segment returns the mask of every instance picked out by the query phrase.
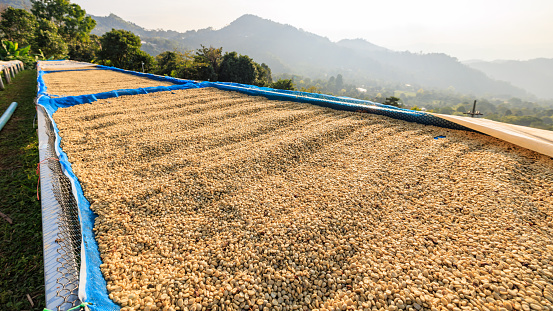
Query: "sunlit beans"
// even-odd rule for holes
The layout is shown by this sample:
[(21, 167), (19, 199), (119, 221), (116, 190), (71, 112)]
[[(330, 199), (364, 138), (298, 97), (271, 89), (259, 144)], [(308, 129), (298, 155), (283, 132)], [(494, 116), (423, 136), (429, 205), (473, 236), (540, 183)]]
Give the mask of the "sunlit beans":
[(368, 114), (337, 111), (306, 104), (275, 101), (212, 89), (197, 89), (135, 96), (125, 96), (59, 110), (53, 116), (60, 130), (62, 145), (97, 217), (94, 229), (103, 261), (101, 267), (110, 297), (125, 310), (510, 310), (553, 310), (553, 159), (479, 134), (421, 125)]

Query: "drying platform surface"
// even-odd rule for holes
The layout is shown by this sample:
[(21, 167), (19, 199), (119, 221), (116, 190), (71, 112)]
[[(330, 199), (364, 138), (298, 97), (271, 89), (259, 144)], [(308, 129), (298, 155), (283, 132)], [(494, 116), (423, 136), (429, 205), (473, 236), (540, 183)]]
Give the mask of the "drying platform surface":
[(93, 94), (121, 89), (131, 89), (158, 86), (168, 86), (174, 84), (169, 82), (159, 81), (111, 70), (100, 70), (94, 69), (92, 70), (83, 70), (60, 72), (53, 72), (44, 74), (43, 79), (44, 79), (48, 94), (60, 96), (75, 96), (89, 94)]
[(553, 131), (546, 130), (511, 124), (480, 118), (472, 118), (460, 116), (437, 114), (436, 115), (442, 118), (456, 123), (503, 140), (529, 149), (551, 157), (553, 158)]
[(338, 111), (305, 104), (274, 101), (206, 88), (114, 98), (58, 110), (54, 115), (62, 139), (61, 143), (93, 209), (98, 215), (95, 231), (103, 263), (101, 267), (111, 298), (127, 310), (237, 310), (254, 309), (289, 310), (422, 310), (552, 310), (553, 297), (553, 159), (481, 134), (421, 125), (368, 114)]

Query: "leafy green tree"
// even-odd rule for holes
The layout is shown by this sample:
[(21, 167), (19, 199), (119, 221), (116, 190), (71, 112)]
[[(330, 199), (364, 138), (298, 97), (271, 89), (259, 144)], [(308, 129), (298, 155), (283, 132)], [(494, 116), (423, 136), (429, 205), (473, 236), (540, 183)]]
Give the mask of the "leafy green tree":
[(385, 102), (384, 103), (384, 104), (393, 106), (398, 107), (400, 107), (401, 103), (400, 102), (401, 99), (397, 97), (393, 96), (389, 97), (387, 97)]
[(225, 53), (222, 59), (220, 66), (219, 76), (218, 74), (219, 81), (228, 82), (234, 82), (246, 84), (251, 84), (259, 86), (270, 86), (272, 83), (271, 69), (265, 64), (258, 64), (246, 55), (240, 55), (235, 52)]
[(221, 62), (222, 62), (222, 48), (215, 48), (211, 47), (207, 48), (202, 45), (202, 48), (198, 49), (193, 57), (193, 61), (191, 65), (180, 69), (178, 76), (182, 78), (209, 81), (218, 81)]
[[(95, 56), (99, 48), (99, 42), (97, 38), (91, 38), (90, 31), (95, 27), (96, 23), (90, 16), (86, 16), (86, 11), (82, 9), (79, 5), (71, 3), (67, 0), (31, 0), (32, 4), (31, 11), (39, 22), (39, 25), (44, 25), (44, 22), (48, 22), (48, 32), (35, 35), (42, 37), (35, 42), (40, 43), (36, 48), (47, 54), (45, 51), (59, 51), (63, 50), (57, 39), (58, 36), (62, 38), (67, 51), (64, 55), (77, 60), (91, 61)], [(49, 37), (54, 41), (55, 46), (39, 45), (46, 44), (50, 41), (44, 39)], [(55, 52), (56, 58), (62, 54)], [(40, 26), (36, 32), (43, 30)], [(56, 34), (54, 39), (51, 35)]]
[(67, 0), (31, 0), (32, 4), (31, 12), (33, 13), (38, 20), (43, 19), (52, 21), (58, 29), (58, 33), (65, 39), (68, 41), (87, 41), (91, 30), (96, 26), (96, 22), (89, 16), (86, 16), (86, 11), (82, 9), (79, 5), (71, 3)]
[(231, 52), (224, 55), (221, 63), (219, 77), (219, 81), (226, 82), (235, 82), (245, 84), (254, 84), (258, 75), (257, 67), (254, 61), (249, 57), (245, 55), (240, 55), (235, 52)]
[(145, 52), (141, 50), (139, 50), (132, 54), (131, 54), (129, 58), (130, 62), (125, 69), (136, 71), (152, 72), (156, 69), (157, 65), (154, 57)]
[(289, 90), (293, 90), (295, 89), (294, 86), (292, 79), (279, 79), (279, 80), (273, 83), (272, 83), (271, 87), (275, 89)]
[(26, 46), (33, 43), (35, 30), (38, 25), (35, 16), (23, 9), (17, 9), (9, 7), (1, 14), (0, 27), (1, 35), (3, 39), (17, 43), (21, 46)]
[(208, 48), (202, 45), (201, 44), (201, 48), (197, 50), (194, 60), (197, 63), (201, 63), (208, 64), (212, 67), (214, 72), (219, 72), (219, 67), (222, 61), (222, 47), (218, 48), (210, 47)]
[(105, 64), (128, 70), (142, 71), (142, 64), (143, 62), (145, 71), (152, 71), (155, 66), (155, 59), (147, 53), (140, 50), (141, 44), (140, 38), (136, 35), (129, 31), (112, 29), (111, 31), (106, 33), (99, 39), (102, 47), (98, 54), (99, 60), (103, 61)]
[(58, 29), (53, 22), (43, 19), (39, 21), (39, 26), (35, 34), (35, 42), (36, 46), (40, 51), (44, 57), (48, 58), (59, 59), (65, 58), (68, 52), (68, 47), (65, 41), (62, 37), (58, 32)]
[(107, 32), (99, 39), (102, 46), (98, 59), (111, 62), (109, 64), (116, 67), (127, 69), (128, 64), (131, 60), (131, 55), (140, 49), (141, 41), (139, 37), (130, 31), (113, 29), (109, 32)]
[(190, 63), (192, 58), (189, 53), (185, 54), (177, 51), (166, 51), (156, 56), (157, 66), (155, 73), (161, 75), (177, 76), (178, 72), (184, 67)]
[(272, 76), (271, 69), (265, 63), (259, 64), (255, 62), (254, 63), (256, 67), (257, 75), (257, 76), (255, 80), (254, 85), (266, 87), (270, 86), (272, 83)]
[(82, 42), (73, 42), (69, 44), (68, 48), (69, 52), (68, 57), (73, 60), (81, 61), (86, 62), (92, 62), (97, 58), (99, 53), (101, 49), (100, 37), (96, 35), (90, 35), (89, 40)]

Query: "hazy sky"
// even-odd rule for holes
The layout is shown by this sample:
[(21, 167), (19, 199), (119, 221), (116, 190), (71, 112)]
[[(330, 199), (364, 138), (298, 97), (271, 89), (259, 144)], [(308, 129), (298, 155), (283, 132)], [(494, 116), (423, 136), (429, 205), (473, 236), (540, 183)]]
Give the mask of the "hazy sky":
[(444, 52), (461, 60), (478, 59), (490, 60), (501, 59), (514, 59), (523, 60), (540, 57), (553, 58), (553, 0), (397, 0), (361, 1), (343, 0), (339, 1), (263, 0), (216, 0), (194, 1), (160, 0), (72, 0), (91, 14), (105, 16), (112, 13), (148, 29), (161, 29), (182, 31), (212, 27), (216, 29), (222, 28), (243, 14), (252, 14), (277, 22), (291, 25), (336, 41), (346, 38), (361, 38), (378, 45), (395, 50), (418, 52)]

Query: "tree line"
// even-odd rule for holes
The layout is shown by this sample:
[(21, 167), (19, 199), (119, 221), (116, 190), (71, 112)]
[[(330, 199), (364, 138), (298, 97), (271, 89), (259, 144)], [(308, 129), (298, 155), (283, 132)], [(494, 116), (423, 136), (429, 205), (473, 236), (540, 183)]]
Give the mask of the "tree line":
[[(352, 97), (393, 105), (416, 110), (461, 115), (471, 108), (474, 97), (456, 93), (454, 89), (439, 91), (397, 84), (393, 85), (379, 81), (359, 87), (352, 83), (347, 83), (341, 74), (329, 78), (312, 80), (306, 77), (282, 74), (275, 83), (270, 69), (266, 64), (259, 64), (246, 55), (241, 55), (235, 52), (223, 52), (223, 48), (205, 47), (189, 52), (164, 51), (155, 58), (143, 51), (140, 37), (129, 31), (113, 29), (101, 36), (89, 34), (97, 24), (80, 6), (67, 0), (33, 0), (30, 11), (8, 7), (0, 14), (0, 60), (20, 59), (29, 66), (38, 60), (53, 59), (69, 59), (108, 65), (130, 70), (141, 71), (180, 78), (196, 80), (232, 82), (277, 88)], [(477, 109), (483, 113), (485, 118), (504, 122), (553, 130), (553, 105), (552, 101), (530, 102), (515, 98), (504, 100), (479, 98)]]
[(80, 6), (67, 0), (33, 0), (30, 11), (8, 7), (0, 14), (0, 37), (2, 41), (0, 56), (2, 60), (20, 59), (27, 65), (31, 65), (38, 60), (55, 59), (68, 59), (107, 65), (129, 70), (140, 71), (186, 79), (242, 83), (260, 86), (293, 89), (292, 82), (287, 80), (273, 82), (270, 68), (265, 63), (259, 64), (246, 55), (241, 55), (236, 52), (223, 52), (223, 48), (205, 47), (184, 53), (173, 51), (167, 51), (160, 54), (155, 58), (143, 51), (140, 37), (130, 31), (113, 29), (101, 36), (89, 34), (97, 24)]

